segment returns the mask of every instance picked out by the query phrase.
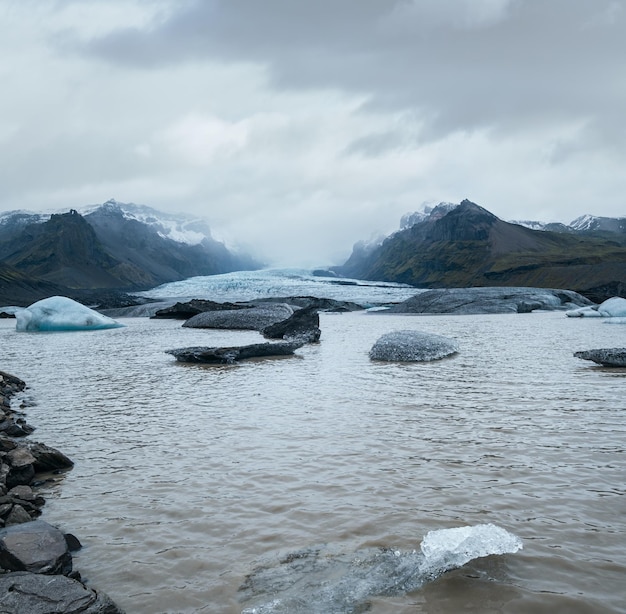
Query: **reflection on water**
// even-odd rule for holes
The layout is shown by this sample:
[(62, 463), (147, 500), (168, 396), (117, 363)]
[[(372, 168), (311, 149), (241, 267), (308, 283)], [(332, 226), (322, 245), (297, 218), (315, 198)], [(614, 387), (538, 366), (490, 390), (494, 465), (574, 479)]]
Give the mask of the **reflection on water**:
[[(241, 612), (239, 586), (257, 565), (293, 551), (325, 545), (343, 553), (379, 547), (413, 550), (427, 531), (486, 522), (502, 526), (524, 539), (523, 552), (477, 560), (408, 595), (373, 598), (371, 613), (534, 612), (624, 612), (626, 559), (622, 537), (625, 531), (624, 466), (626, 370), (602, 368), (572, 357), (575, 350), (626, 345), (626, 328), (604, 325), (601, 320), (568, 320), (562, 313), (474, 316), (412, 316), (354, 314), (321, 314), (322, 343), (298, 350), (296, 357), (213, 367), (179, 364), (163, 350), (177, 347), (258, 342), (258, 333), (183, 329), (179, 322), (127, 318), (127, 328), (87, 333), (17, 334), (11, 321), (0, 321), (1, 368), (25, 379), (37, 405), (28, 409), (29, 422), (37, 427), (33, 437), (61, 449), (77, 463), (58, 486), (50, 486), (43, 518), (79, 536), (85, 547), (76, 557), (76, 566), (88, 581), (111, 595), (129, 613)], [(427, 364), (373, 363), (367, 353), (378, 336), (402, 328), (447, 335), (459, 341), (460, 353), (454, 358)]]

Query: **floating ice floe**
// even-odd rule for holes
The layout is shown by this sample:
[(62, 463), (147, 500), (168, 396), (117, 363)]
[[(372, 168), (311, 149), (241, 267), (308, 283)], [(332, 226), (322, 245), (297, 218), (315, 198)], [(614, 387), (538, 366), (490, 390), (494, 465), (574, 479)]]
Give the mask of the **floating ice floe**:
[(384, 361), (423, 362), (437, 360), (458, 353), (459, 347), (456, 341), (441, 335), (409, 330), (401, 330), (388, 333), (380, 337), (373, 346), (369, 354), (371, 360)]
[(17, 321), (15, 330), (24, 332), (74, 331), (108, 329), (125, 326), (69, 298), (61, 296), (53, 296), (39, 301), (15, 313)]
[(622, 318), (626, 317), (626, 299), (621, 297), (612, 297), (600, 304), (567, 311), (565, 316), (572, 317), (609, 317)]
[(371, 548), (349, 553), (333, 552), (329, 546), (290, 553), (275, 564), (259, 567), (250, 574), (240, 588), (241, 601), (249, 604), (241, 614), (326, 614), (333, 612), (351, 614), (366, 611), (369, 598), (376, 596), (396, 596), (415, 591), (445, 572), (459, 567), (477, 558), (516, 552), (523, 547), (521, 539), (493, 523), (431, 531), (422, 540), (421, 550), (404, 551), (388, 548)]

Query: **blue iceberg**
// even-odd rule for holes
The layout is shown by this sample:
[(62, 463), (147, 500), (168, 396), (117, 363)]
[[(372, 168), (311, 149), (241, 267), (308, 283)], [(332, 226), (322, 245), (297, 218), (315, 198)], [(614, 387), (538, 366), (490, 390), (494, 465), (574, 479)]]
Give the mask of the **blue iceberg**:
[(109, 329), (125, 326), (69, 298), (61, 296), (55, 296), (38, 301), (26, 308), (16, 311), (16, 331), (23, 332), (74, 331)]

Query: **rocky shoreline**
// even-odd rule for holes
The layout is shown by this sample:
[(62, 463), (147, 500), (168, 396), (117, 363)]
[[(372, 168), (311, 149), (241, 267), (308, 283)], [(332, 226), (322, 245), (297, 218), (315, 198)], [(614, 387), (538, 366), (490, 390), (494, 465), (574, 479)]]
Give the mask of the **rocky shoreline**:
[(74, 463), (61, 452), (42, 443), (24, 439), (35, 429), (27, 423), (23, 414), (13, 409), (11, 399), (27, 388), (25, 381), (0, 370), (0, 611), (4, 614), (124, 614), (108, 596), (81, 583), (80, 573), (73, 569), (71, 552), (81, 547), (78, 539), (39, 519), (46, 500), (37, 492), (37, 488), (48, 475), (70, 470)]

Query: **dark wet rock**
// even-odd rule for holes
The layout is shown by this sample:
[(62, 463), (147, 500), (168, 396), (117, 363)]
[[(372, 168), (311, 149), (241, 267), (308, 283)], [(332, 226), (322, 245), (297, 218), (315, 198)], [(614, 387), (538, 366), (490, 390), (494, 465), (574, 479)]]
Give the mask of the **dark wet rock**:
[(239, 360), (261, 357), (280, 356), (292, 355), (296, 350), (304, 345), (303, 341), (291, 342), (286, 342), (253, 344), (233, 347), (192, 347), (169, 350), (165, 352), (176, 357), (177, 361), (191, 363), (226, 364), (231, 364)]
[(319, 326), (319, 315), (316, 307), (307, 307), (297, 310), (288, 318), (282, 321), (267, 327), (262, 330), (262, 334), (267, 338), (274, 339), (299, 340), (307, 343), (311, 343), (319, 341), (321, 334)]
[(35, 474), (34, 465), (35, 459), (25, 447), (18, 447), (6, 454), (5, 459), (10, 468), (9, 472), (6, 478), (6, 486), (10, 489), (18, 485), (25, 485), (30, 484)]
[(200, 313), (212, 311), (237, 310), (251, 308), (253, 304), (245, 303), (233, 303), (229, 302), (221, 303), (208, 300), (194, 299), (184, 303), (178, 302), (171, 306), (156, 311), (152, 318), (155, 319), (172, 319), (187, 320)]
[(609, 367), (626, 367), (626, 348), (602, 348), (583, 351), (574, 352), (574, 356), (581, 359), (592, 361), (598, 364)]
[(11, 509), (5, 521), (5, 526), (19, 525), (27, 523), (32, 520), (30, 515), (22, 505), (18, 504), (14, 504)]
[(63, 533), (58, 529), (41, 520), (34, 520), (0, 529), (0, 567), (9, 571), (27, 571), (40, 574), (69, 574), (72, 570), (72, 558)]
[(15, 318), (15, 314), (13, 313), (8, 313), (4, 311), (0, 311), (0, 319), (6, 319)]
[(458, 345), (455, 340), (439, 335), (409, 330), (390, 332), (379, 338), (370, 351), (369, 355), (372, 360), (382, 361), (425, 362), (441, 359), (454, 354), (458, 352)]
[(24, 381), (14, 376), (3, 371), (0, 371), (0, 394), (9, 396), (18, 392), (24, 390), (26, 385)]
[(470, 314), (505, 313), (527, 313), (535, 309), (548, 310), (567, 310), (583, 306), (591, 306), (592, 302), (579, 294), (569, 290), (517, 287), (477, 287), (473, 288), (458, 288), (427, 290), (397, 305), (392, 306), (388, 311), (394, 313)]
[(293, 310), (289, 305), (282, 303), (261, 303), (249, 309), (223, 310), (199, 313), (185, 322), (182, 327), (200, 328), (255, 330), (259, 331), (270, 325), (288, 318), (293, 314)]
[(67, 533), (65, 536), (66, 543), (70, 552), (74, 552), (82, 549), (82, 544), (78, 538), (71, 533)]
[(5, 614), (124, 614), (106, 595), (88, 588), (80, 582), (61, 575), (43, 575), (24, 572), (15, 572), (0, 576), (0, 613)]
[(33, 465), (36, 472), (44, 472), (69, 469), (72, 468), (74, 464), (72, 460), (58, 450), (39, 442), (27, 442), (26, 445), (30, 454), (34, 460)]

